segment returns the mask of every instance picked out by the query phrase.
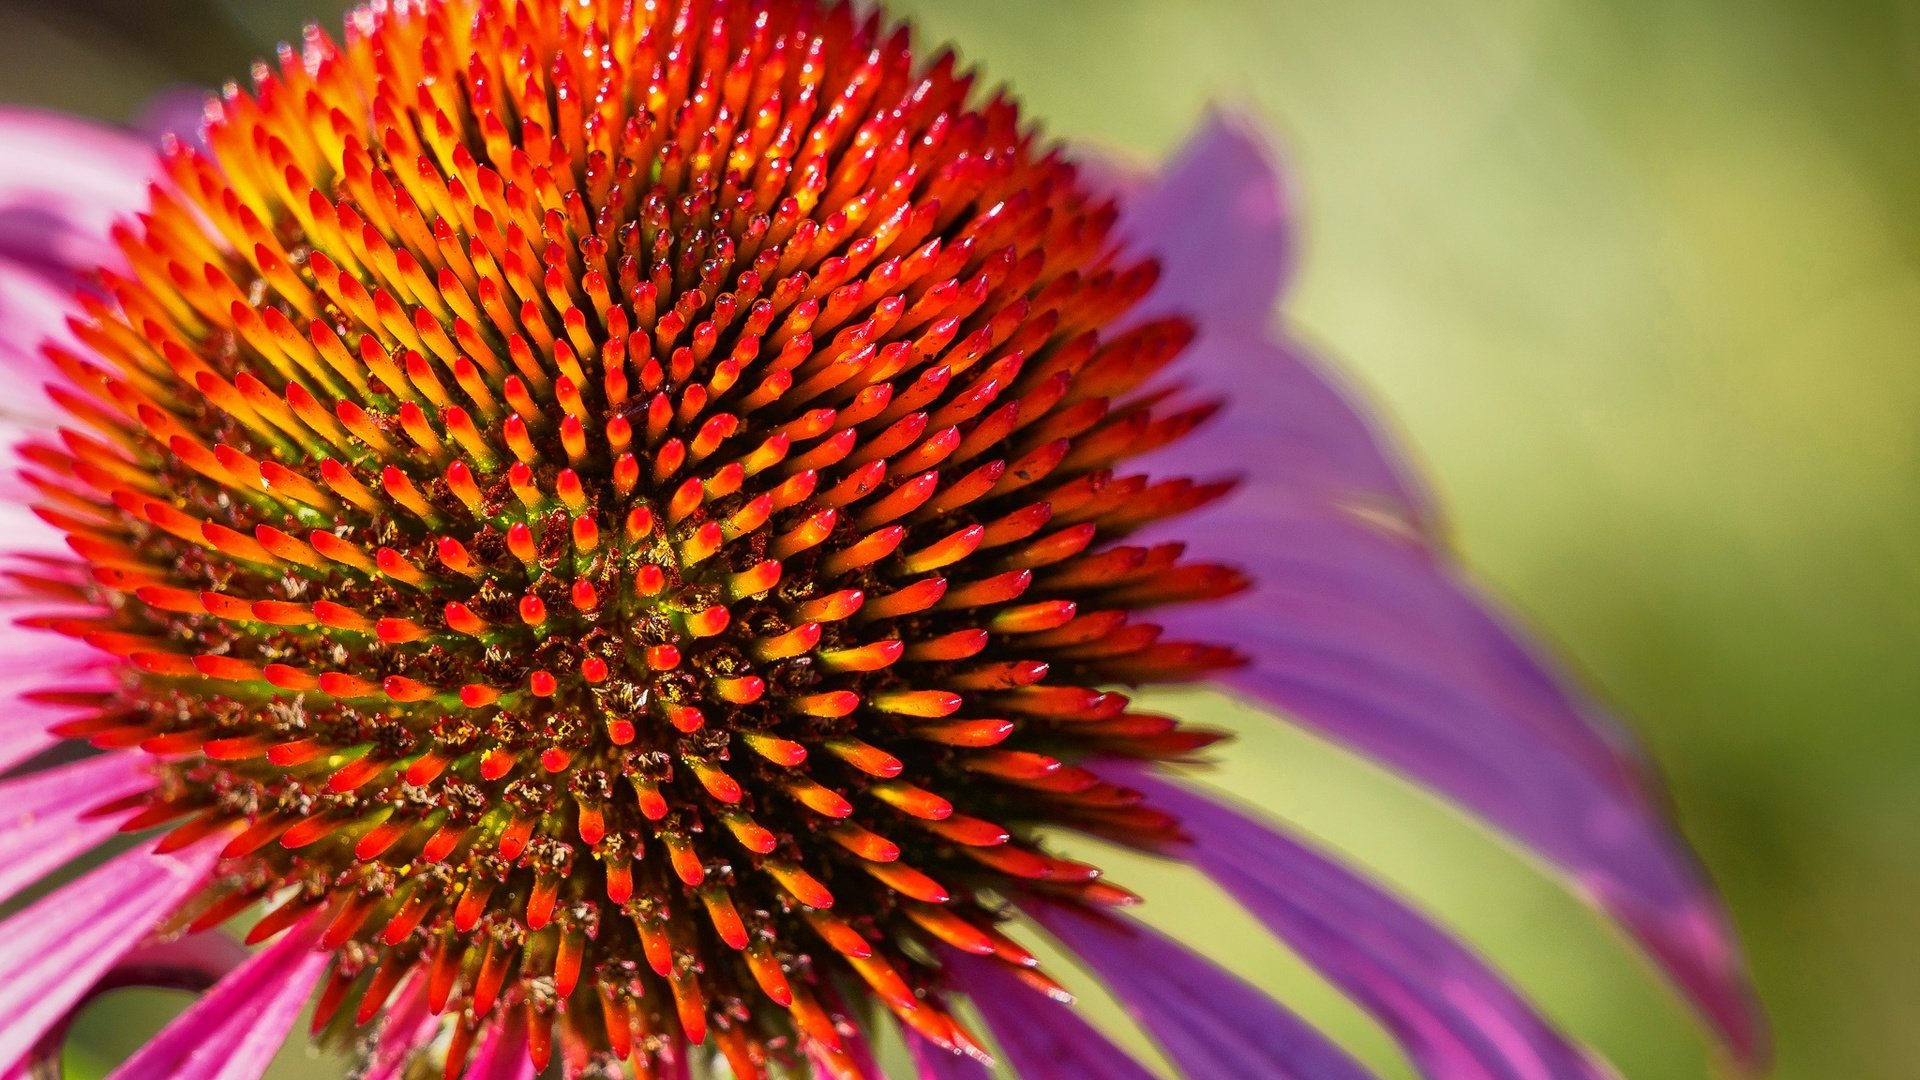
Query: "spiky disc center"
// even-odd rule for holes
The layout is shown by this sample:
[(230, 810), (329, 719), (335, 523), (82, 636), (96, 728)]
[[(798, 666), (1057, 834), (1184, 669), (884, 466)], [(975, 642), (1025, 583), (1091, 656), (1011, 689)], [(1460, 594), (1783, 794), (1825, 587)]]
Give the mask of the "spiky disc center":
[(1124, 899), (1092, 869), (1043, 852), (1033, 830), (1055, 824), (1147, 844), (1172, 824), (1075, 762), (1097, 755), (1175, 756), (1210, 742), (1102, 687), (1193, 675), (1233, 661), (1225, 650), (1164, 642), (1133, 610), (1237, 589), (1233, 573), (1119, 539), (1216, 496), (1222, 487), (1114, 474), (1115, 463), (1178, 438), (1207, 414), (1135, 394), (1190, 338), (1179, 321), (1102, 333), (1154, 280), (1107, 239), (1114, 217), (998, 98), (978, 104), (949, 57), (916, 66), (903, 33), (812, 3), (473, 3), (448, 0), (357, 11), (341, 48), (317, 34), (223, 104), (204, 151), (174, 147), (150, 214), (117, 235), (132, 267), (88, 302), (87, 357), (58, 354), (76, 427), (29, 451), (48, 506), (88, 569), (93, 615), (44, 620), (126, 660), (126, 687), (67, 733), (159, 756), (165, 779), (136, 823), (182, 819), (165, 844), (223, 838), (227, 872), (199, 911), (206, 926), (270, 899), (259, 937), (320, 911), (337, 962), (321, 1013), (370, 1019), (406, 978), (424, 978), (434, 1009), (461, 1006), (467, 1042), (503, 1008), (522, 1008), (545, 1045), (555, 1017), (590, 1051), (655, 1054), (712, 1036), (743, 1077), (802, 1044), (835, 1058), (834, 1011), (872, 994), (937, 1043), (968, 1042), (941, 1007), (935, 945), (1034, 963), (996, 928), (999, 895), (1025, 887), (1084, 904)]

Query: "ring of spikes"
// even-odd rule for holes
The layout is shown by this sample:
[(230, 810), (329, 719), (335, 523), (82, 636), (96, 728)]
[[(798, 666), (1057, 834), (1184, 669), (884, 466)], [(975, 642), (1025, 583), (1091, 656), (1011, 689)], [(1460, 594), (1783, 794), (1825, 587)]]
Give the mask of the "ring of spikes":
[(1149, 846), (1177, 826), (1081, 764), (1096, 756), (1182, 757), (1215, 737), (1136, 710), (1109, 686), (1189, 677), (1235, 661), (1223, 648), (1162, 642), (1139, 610), (1234, 591), (1234, 573), (1122, 538), (1215, 498), (1224, 486), (1132, 476), (1115, 465), (1181, 436), (1207, 414), (1137, 392), (1192, 336), (1179, 320), (1105, 332), (1156, 279), (1108, 237), (1116, 215), (947, 57), (916, 63), (904, 32), (841, 7), (801, 3), (471, 3), (449, 0), (358, 11), (339, 46), (317, 32), (211, 108), (205, 147), (170, 145), (149, 212), (115, 234), (129, 269), (104, 272), (75, 325), (85, 356), (54, 349), (71, 426), (26, 451), (45, 517), (66, 532), (85, 574), (31, 583), (92, 612), (38, 620), (120, 659), (120, 690), (47, 694), (90, 709), (60, 733), (153, 758), (159, 779), (129, 827), (171, 826), (160, 845), (224, 844), (219, 874), (181, 919), (206, 928), (263, 903), (253, 940), (308, 924), (335, 955), (316, 1019), (346, 1037), (411, 977), (454, 1017), (450, 1074), (491, 1022), (522, 1015), (542, 1063), (555, 1042), (642, 1062), (709, 1041), (746, 1078), (801, 1058), (843, 1063), (835, 1018), (876, 999), (937, 1044), (973, 1046), (943, 1006), (940, 947), (994, 956), (1051, 986), (999, 924), (1021, 894), (1089, 905), (1127, 901), (1091, 867), (1046, 853), (1035, 830), (1055, 825)]

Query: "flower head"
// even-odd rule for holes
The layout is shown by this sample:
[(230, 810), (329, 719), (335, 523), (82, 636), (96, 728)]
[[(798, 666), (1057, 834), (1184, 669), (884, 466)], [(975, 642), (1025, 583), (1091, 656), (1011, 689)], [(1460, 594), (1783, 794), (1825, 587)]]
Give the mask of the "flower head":
[[(853, 1019), (881, 1004), (909, 1030), (931, 1076), (990, 1049), (950, 1008), (971, 995), (1015, 1065), (1121, 1059), (1096, 1036), (1026, 1030), (1019, 1012), (1065, 994), (1005, 925), (1024, 910), (1103, 972), (1193, 1076), (1237, 1060), (1337, 1078), (1358, 1067), (1260, 995), (1108, 910), (1135, 899), (1092, 867), (1052, 853), (1043, 831), (1064, 828), (1193, 858), (1313, 958), (1313, 910), (1352, 907), (1400, 928), (1426, 963), (1450, 967), (1555, 1075), (1590, 1075), (1585, 1059), (1470, 956), (1315, 853), (1153, 775), (1218, 738), (1134, 707), (1116, 687), (1211, 676), (1241, 666), (1233, 626), (1287, 705), (1290, 654), (1266, 636), (1302, 631), (1258, 591), (1254, 619), (1163, 633), (1162, 606), (1195, 611), (1247, 589), (1267, 550), (1353, 528), (1361, 543), (1414, 544), (1354, 510), (1375, 494), (1417, 535), (1423, 503), (1361, 427), (1351, 460), (1295, 453), (1265, 478), (1282, 530), (1224, 545), (1164, 539), (1235, 485), (1186, 475), (1176, 454), (1228, 395), (1274, 393), (1284, 362), (1189, 402), (1160, 376), (1256, 325), (1263, 270), (1200, 304), (1168, 303), (1155, 255), (1178, 285), (1189, 260), (1233, 257), (1141, 240), (1118, 201), (946, 56), (918, 57), (903, 27), (845, 4), (417, 1), (358, 9), (339, 44), (318, 31), (208, 107), (203, 140), (169, 140), (144, 213), (113, 228), (70, 327), (44, 350), (52, 381), (17, 450), (36, 513), (65, 544), (12, 574), (40, 648), (67, 670), (21, 672), (37, 726), (105, 753), (0, 783), (0, 803), (49, 815), (14, 831), (22, 885), (121, 831), (165, 831), (21, 915), (30, 933), (0, 956), (1, 1061), (20, 1054), (151, 931), (204, 933), (252, 910), (249, 942), (270, 942), (126, 1067), (129, 1075), (197, 1075), (239, 1043), (270, 1046), (317, 988), (316, 1029), (349, 1044), (374, 1024), (370, 1070), (435, 1054), (449, 1075), (508, 1076), (519, 1062), (666, 1071), (723, 1058), (736, 1075), (876, 1076)], [(1718, 923), (1624, 774), (1628, 871), (1654, 865), (1711, 940)], [(1222, 1058), (1203, 1021), (1256, 1036), (1252, 1057)], [(1339, 440), (1352, 414), (1321, 383), (1304, 388)], [(1439, 1051), (1428, 1067), (1509, 1059), (1492, 1044)], [(1417, 987), (1432, 974), (1403, 958), (1378, 976)], [(1663, 923), (1643, 933), (1704, 971)], [(1229, 206), (1277, 226), (1276, 200)], [(1429, 1001), (1443, 1027), (1486, 1022)], [(1192, 471), (1218, 472), (1218, 442)]]

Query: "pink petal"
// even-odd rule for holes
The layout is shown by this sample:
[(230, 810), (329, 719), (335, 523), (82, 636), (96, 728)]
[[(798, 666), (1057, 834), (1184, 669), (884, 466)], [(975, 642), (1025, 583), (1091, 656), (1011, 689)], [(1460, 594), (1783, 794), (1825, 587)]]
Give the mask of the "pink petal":
[[(25, 695), (48, 689), (89, 692), (114, 689), (107, 671), (111, 659), (78, 641), (42, 631), (28, 629), (10, 622), (24, 615), (87, 614), (31, 594), (4, 578), (0, 578), (0, 773), (27, 762), (61, 741), (47, 731), (54, 725), (86, 715), (86, 708), (34, 700)], [(17, 554), (24, 530), (9, 528), (7, 494), (0, 490), (0, 535), (6, 535)], [(43, 577), (59, 576), (45, 567), (23, 559), (17, 568)], [(27, 527), (50, 543), (58, 543), (50, 528), (35, 519)], [(0, 816), (7, 810), (0, 802)]]
[(235, 940), (213, 930), (167, 941), (144, 944), (125, 955), (100, 982), (101, 989), (131, 986), (161, 987), (201, 991), (212, 986), (253, 955)]
[(190, 85), (177, 85), (161, 90), (145, 102), (134, 125), (134, 130), (152, 145), (160, 145), (167, 136), (176, 137), (189, 144), (204, 145), (204, 126), (210, 101), (215, 99), (207, 88)]
[(1093, 969), (1133, 1018), (1152, 1035), (1173, 1062), (1189, 1077), (1257, 1076), (1274, 1080), (1367, 1080), (1373, 1075), (1309, 1025), (1248, 983), (1142, 924), (1046, 903), (1028, 903), (1022, 908)]
[(378, 1035), (359, 1076), (361, 1080), (403, 1080), (408, 1062), (438, 1034), (441, 1020), (428, 1009), (427, 979), (423, 976), (413, 979), (399, 991), (378, 1023)]
[[(16, 445), (31, 436), (48, 436), (65, 417), (42, 388), (48, 381), (66, 381), (42, 353), (42, 346), (51, 341), (73, 350), (78, 346), (65, 321), (77, 308), (66, 287), (31, 268), (0, 257), (0, 369), (8, 377), (9, 393), (0, 403), (0, 439), (4, 439), (9, 482), (13, 481)], [(19, 550), (10, 541), (8, 550)]]
[[(85, 711), (68, 705), (44, 703), (23, 698), (19, 690), (8, 688), (0, 691), (0, 771), (10, 769), (33, 758), (62, 741), (47, 730), (52, 726), (84, 715)], [(66, 688), (95, 690), (99, 682), (95, 677), (67, 679), (58, 684)], [(63, 650), (64, 657), (72, 657), (73, 650)]]
[[(0, 624), (0, 684), (9, 692), (40, 688), (53, 681), (66, 685), (101, 683), (100, 672), (109, 666), (99, 652), (72, 640), (45, 632)], [(59, 609), (53, 604), (25, 602), (21, 606), (40, 612)], [(17, 606), (0, 597), (0, 605)]]
[[(10, 369), (27, 372), (38, 378), (58, 377), (58, 371), (38, 353), (44, 341), (52, 340), (75, 350), (80, 346), (68, 325), (67, 319), (80, 309), (68, 282), (49, 278), (30, 265), (0, 258), (0, 346)], [(8, 416), (16, 413), (16, 402), (5, 402)]]
[(659, 1052), (660, 1056), (656, 1064), (656, 1072), (658, 1080), (693, 1080), (691, 1055), (683, 1043), (676, 1043)]
[(17, 1061), (88, 993), (97, 981), (139, 942), (164, 916), (199, 889), (216, 861), (218, 844), (203, 844), (172, 855), (157, 855), (143, 848), (130, 850), (44, 897), (0, 924), (0, 1061)]
[(114, 835), (121, 815), (84, 816), (93, 808), (151, 788), (155, 782), (141, 757), (131, 754), (106, 754), (0, 781), (0, 900), (5, 900)]
[(534, 1080), (536, 1071), (530, 1058), (526, 1028), (519, 1012), (514, 1010), (497, 1019), (490, 1025), (464, 1075), (465, 1080)]
[(1601, 1080), (1614, 1074), (1568, 1040), (1495, 973), (1442, 930), (1357, 875), (1291, 837), (1222, 804), (1155, 777), (1149, 770), (1128, 764), (1108, 770), (1113, 779), (1143, 791), (1155, 805), (1180, 817), (1193, 842), (1187, 856), (1314, 967), (1387, 1026), (1426, 1075), (1473, 1080)]
[[(1154, 1080), (1153, 1075), (1085, 1021), (1074, 1009), (1047, 997), (1018, 980), (999, 964), (955, 953), (948, 955), (950, 970), (980, 1012), (1015, 1076), (1048, 1080)], [(983, 1072), (960, 1065), (944, 1073), (926, 1074), (923, 1064), (922, 1080), (976, 1080)]]
[[(0, 624), (0, 773), (31, 759), (62, 741), (48, 732), (50, 727), (85, 714), (85, 709), (33, 700), (23, 695), (49, 686), (84, 691), (111, 689), (100, 673), (102, 654), (73, 641)], [(6, 814), (6, 806), (0, 802), (0, 815)]]
[[(61, 741), (46, 731), (48, 720), (44, 708), (34, 708), (0, 721), (0, 770), (10, 769), (43, 753)], [(5, 703), (11, 707), (15, 702), (9, 698)]]
[(8, 149), (0, 168), (0, 257), (40, 269), (64, 280), (90, 268), (120, 261), (107, 236), (115, 217), (144, 208), (148, 180), (157, 173), (155, 149), (139, 136), (75, 117), (21, 107), (0, 107), (0, 144)]
[(145, 944), (129, 952), (78, 1001), (61, 1022), (45, 1032), (31, 1054), (0, 1076), (0, 1080), (27, 1080), (55, 1072), (63, 1055), (66, 1030), (71, 1021), (94, 998), (117, 989), (135, 987), (174, 989), (200, 994), (248, 959), (250, 953), (236, 941), (216, 932), (206, 932), (171, 941)]
[(162, 1076), (174, 1080), (258, 1080), (278, 1052), (331, 957), (315, 948), (320, 925), (317, 918), (310, 918), (235, 969), (111, 1074), (108, 1080), (146, 1080)]

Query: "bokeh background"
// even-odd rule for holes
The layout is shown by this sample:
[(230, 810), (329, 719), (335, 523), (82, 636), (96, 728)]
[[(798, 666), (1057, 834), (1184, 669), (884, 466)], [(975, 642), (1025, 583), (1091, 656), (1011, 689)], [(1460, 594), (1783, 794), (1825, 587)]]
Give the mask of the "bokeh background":
[[(1351, 0), (900, 0), (896, 6), (1017, 89), (1056, 133), (1147, 159), (1171, 149), (1210, 101), (1254, 112), (1284, 147), (1303, 233), (1302, 273), (1288, 310), (1411, 440), (1450, 507), (1462, 557), (1567, 650), (1640, 730), (1669, 774), (1681, 821), (1728, 894), (1777, 1027), (1780, 1078), (1890, 1080), (1920, 1075), (1920, 918), (1920, 723), (1920, 469), (1920, 5), (1887, 0)], [(1609, 931), (1524, 862), (1424, 796), (1334, 748), (1223, 700), (1192, 694), (1176, 703), (1244, 734), (1219, 780), (1399, 886), (1497, 960), (1560, 1021), (1637, 1080), (1724, 1076), (1673, 999)], [(159, 87), (229, 79), (309, 19), (337, 22), (339, 0), (3, 0), (0, 4), (0, 97), (127, 121)], [(1162, 868), (1135, 862), (1121, 876), (1159, 899), (1148, 914), (1226, 953), (1235, 966), (1337, 1033), (1389, 1076), (1409, 1075), (1383, 1034), (1213, 894)], [(167, 995), (128, 993), (104, 999), (79, 1025), (71, 1074), (96, 1076), (183, 1005)], [(343, 1067), (296, 1048), (282, 1056), (282, 1077), (340, 1077)]]

